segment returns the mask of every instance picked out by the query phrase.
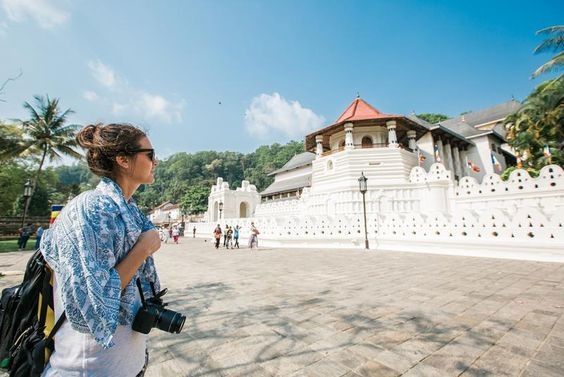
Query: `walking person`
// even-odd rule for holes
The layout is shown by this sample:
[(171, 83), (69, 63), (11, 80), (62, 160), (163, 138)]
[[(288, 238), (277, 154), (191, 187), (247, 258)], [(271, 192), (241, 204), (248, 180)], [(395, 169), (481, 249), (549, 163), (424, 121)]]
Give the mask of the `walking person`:
[(36, 232), (36, 236), (34, 248), (35, 250), (39, 249), (41, 240), (44, 230), (41, 224), (40, 224), (37, 229)]
[(178, 228), (175, 225), (172, 230), (172, 234), (173, 240), (175, 244), (178, 244), (179, 236), (180, 233)]
[(76, 142), (85, 150), (89, 170), (102, 178), (96, 188), (82, 193), (69, 202), (62, 210), (53, 226), (43, 232), (40, 250), (54, 273), (53, 295), (56, 319), (65, 313), (66, 318), (55, 337), (56, 347), (42, 376), (111, 376), (120, 377), (143, 376), (148, 361), (147, 334), (133, 330), (132, 323), (142, 304), (136, 282), (140, 283), (146, 299), (154, 297), (151, 285), (160, 292), (160, 284), (152, 255), (162, 246), (159, 235), (154, 226), (140, 210), (132, 198), (140, 185), (154, 183), (154, 172), (157, 162), (151, 142), (143, 131), (129, 124), (98, 124), (84, 127), (77, 133)]
[(165, 236), (165, 232), (163, 228), (161, 227), (159, 228), (157, 228), (157, 229), (159, 233), (160, 239), (161, 241), (165, 241), (166, 237)]
[(170, 237), (170, 233), (168, 227), (166, 227), (162, 229), (162, 235), (161, 239), (164, 240), (165, 244), (166, 242), (167, 244)]
[(24, 226), (19, 229), (18, 249), (21, 250), (25, 250), (28, 241), (32, 233), (32, 223), (26, 223), (28, 224)]
[(218, 249), (219, 249), (220, 239), (221, 241), (222, 231), (219, 223), (217, 226), (214, 230), (213, 235), (214, 233), (215, 244), (215, 248)]
[(195, 238), (196, 232), (196, 226), (194, 226), (193, 229), (193, 238)]
[(249, 247), (252, 251), (253, 248), (256, 248), (258, 251), (258, 236), (260, 233), (258, 229), (254, 224), (254, 222), (251, 222), (250, 236), (249, 241)]
[(233, 232), (233, 237), (235, 242), (233, 247), (237, 247), (239, 250), (239, 230), (240, 228), (237, 224)]
[(232, 239), (233, 231), (232, 227), (230, 226), (228, 226), (226, 232), (227, 240), (226, 244), (226, 248), (229, 249), (229, 248), (233, 249)]
[(229, 227), (226, 223), (224, 230), (225, 228), (225, 232), (223, 236), (223, 246), (226, 247), (227, 247), (227, 230)]

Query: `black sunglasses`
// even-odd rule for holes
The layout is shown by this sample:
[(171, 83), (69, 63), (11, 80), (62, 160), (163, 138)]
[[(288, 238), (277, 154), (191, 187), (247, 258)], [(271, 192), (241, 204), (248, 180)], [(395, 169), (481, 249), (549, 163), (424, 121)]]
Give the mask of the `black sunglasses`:
[(129, 151), (132, 154), (140, 153), (145, 152), (150, 159), (151, 161), (155, 161), (155, 153), (154, 149), (134, 149)]

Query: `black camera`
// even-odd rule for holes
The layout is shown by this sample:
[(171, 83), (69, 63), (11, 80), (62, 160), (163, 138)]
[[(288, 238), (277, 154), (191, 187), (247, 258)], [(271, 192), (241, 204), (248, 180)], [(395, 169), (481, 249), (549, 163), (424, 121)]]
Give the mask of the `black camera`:
[(164, 289), (158, 293), (155, 292), (154, 284), (151, 282), (151, 288), (153, 291), (153, 297), (145, 301), (141, 285), (139, 278), (137, 280), (137, 284), (140, 294), (143, 306), (139, 310), (135, 317), (132, 325), (132, 329), (141, 333), (148, 334), (153, 327), (171, 333), (180, 333), (185, 323), (186, 317), (180, 313), (170, 310), (164, 308), (167, 304), (163, 302), (162, 298), (168, 289)]

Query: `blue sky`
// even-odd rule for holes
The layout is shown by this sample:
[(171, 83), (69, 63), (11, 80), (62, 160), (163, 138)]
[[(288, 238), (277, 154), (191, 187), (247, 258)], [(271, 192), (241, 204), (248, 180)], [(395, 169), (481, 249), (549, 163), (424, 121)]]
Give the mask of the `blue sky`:
[(62, 108), (75, 110), (70, 122), (81, 124), (97, 122), (131, 122), (147, 130), (159, 156), (166, 157), (173, 153), (207, 150), (250, 152), (262, 145), (303, 139), (304, 135), (332, 123), (358, 94), (382, 112), (400, 114), (433, 112), (454, 116), (466, 111), (479, 110), (515, 98), (522, 101), (546, 76), (530, 81), (530, 73), (550, 58), (550, 54), (533, 55), (533, 50), (544, 38), (534, 35), (538, 29), (563, 23), (564, 1), (431, 1), (291, 0), (277, 1), (239, 0), (97, 1), (75, 0), (0, 0), (0, 83), (23, 72), (20, 78), (8, 83), (0, 95), (0, 119), (26, 118), (23, 101), (32, 102), (35, 94), (59, 98)]

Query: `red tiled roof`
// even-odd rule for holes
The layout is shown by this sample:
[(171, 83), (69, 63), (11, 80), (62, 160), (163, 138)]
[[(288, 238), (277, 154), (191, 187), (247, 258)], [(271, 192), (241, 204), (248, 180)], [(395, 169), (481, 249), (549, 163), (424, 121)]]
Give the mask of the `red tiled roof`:
[(389, 118), (402, 117), (398, 115), (385, 114), (376, 109), (360, 98), (356, 98), (349, 106), (339, 117), (334, 124), (336, 124), (347, 121), (367, 120), (372, 119)]

